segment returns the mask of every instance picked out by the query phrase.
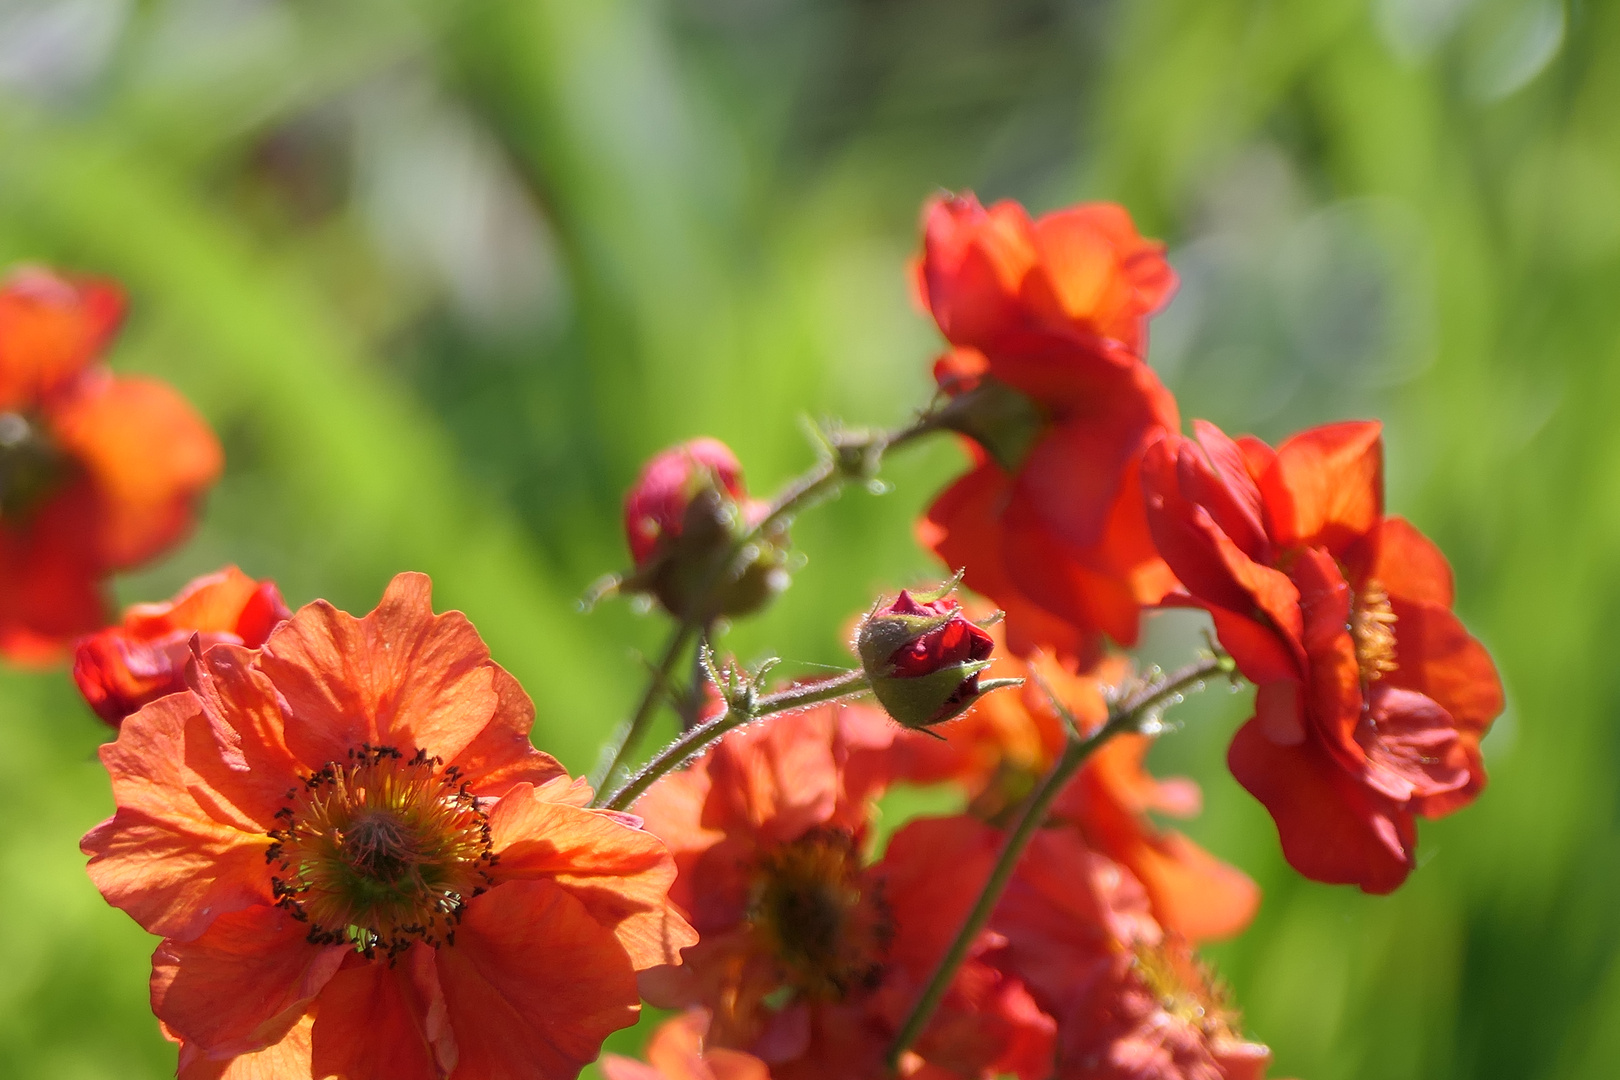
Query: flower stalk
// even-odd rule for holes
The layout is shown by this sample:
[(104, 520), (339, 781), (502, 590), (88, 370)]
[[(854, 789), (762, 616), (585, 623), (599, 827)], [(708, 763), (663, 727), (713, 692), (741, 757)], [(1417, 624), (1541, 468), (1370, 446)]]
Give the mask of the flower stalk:
[(1204, 658), (1147, 684), (1137, 692), (1111, 707), (1106, 721), (1089, 736), (1081, 736), (1070, 722), (1070, 735), (1059, 758), (1027, 802), (1019, 820), (1007, 836), (981, 892), (890, 1047), (888, 1059), (891, 1069), (897, 1068), (900, 1057), (916, 1041), (938, 1007), (976, 937), (984, 927), (1008, 885), (1020, 859), (1045, 819), (1054, 800), (1094, 752), (1116, 735), (1144, 731), (1150, 718), (1162, 707), (1180, 700), (1179, 695), (1202, 686), (1203, 681), (1215, 675), (1233, 676), (1237, 668), (1231, 658), (1225, 654)]
[(728, 694), (725, 712), (683, 734), (647, 764), (602, 804), (607, 810), (627, 811), (641, 795), (662, 776), (686, 763), (728, 732), (754, 721), (855, 695), (869, 690), (870, 684), (864, 672), (855, 669), (829, 679), (793, 686), (773, 694), (755, 697), (750, 687), (737, 695)]

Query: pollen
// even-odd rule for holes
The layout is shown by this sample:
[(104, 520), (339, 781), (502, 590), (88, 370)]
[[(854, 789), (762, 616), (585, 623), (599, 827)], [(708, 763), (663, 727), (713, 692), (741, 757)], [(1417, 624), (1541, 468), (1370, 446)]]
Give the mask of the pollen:
[(1154, 945), (1138, 945), (1133, 952), (1133, 966), (1136, 974), (1164, 1013), (1211, 1039), (1230, 1037), (1241, 1027), (1241, 1020), (1227, 987), (1182, 939), (1172, 937)]
[(1371, 683), (1396, 670), (1396, 635), (1394, 627), (1397, 620), (1388, 595), (1379, 582), (1370, 578), (1358, 593), (1352, 606), (1348, 626), (1354, 643), (1355, 651), (1363, 682)]
[(284, 824), (271, 832), (266, 858), (273, 868), (272, 887), (277, 905), (310, 927), (309, 941), (316, 944), (348, 944), (370, 958), (380, 949), (390, 959), (418, 940), (433, 946), (451, 945), (466, 901), (488, 889), (494, 864), (487, 817), (456, 769), (421, 751), (408, 759), (396, 748), (364, 746), (351, 751), (349, 761), (329, 763), (308, 777), (276, 815)]
[(893, 931), (891, 914), (878, 886), (863, 874), (858, 844), (850, 832), (822, 827), (762, 855), (754, 871), (748, 918), (750, 923), (780, 967), (786, 984), (811, 1000), (840, 1001), (851, 991), (876, 983)]

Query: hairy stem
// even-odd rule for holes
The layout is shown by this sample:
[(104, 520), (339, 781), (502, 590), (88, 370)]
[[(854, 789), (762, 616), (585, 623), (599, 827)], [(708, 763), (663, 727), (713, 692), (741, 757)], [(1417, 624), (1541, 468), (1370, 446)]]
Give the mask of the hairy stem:
[(674, 628), (660, 661), (651, 674), (648, 684), (636, 710), (615, 747), (606, 767), (597, 779), (599, 787), (606, 786), (627, 762), (656, 712), (657, 706), (667, 690), (671, 674), (681, 655), (701, 627), (699, 623), (684, 619)]
[(794, 686), (779, 692), (761, 697), (742, 707), (728, 707), (726, 712), (680, 736), (630, 779), (603, 804), (609, 810), (627, 810), (659, 778), (684, 764), (726, 733), (748, 723), (856, 694), (869, 689), (869, 683), (863, 671), (855, 670), (826, 680)]
[(981, 892), (891, 1046), (889, 1056), (891, 1068), (896, 1066), (902, 1054), (917, 1039), (940, 1003), (955, 974), (990, 917), (1028, 845), (1043, 822), (1052, 803), (1087, 760), (1101, 746), (1118, 734), (1140, 730), (1147, 717), (1169, 700), (1217, 674), (1231, 674), (1235, 669), (1230, 657), (1221, 656), (1199, 661), (1153, 682), (1111, 708), (1106, 722), (1088, 737), (1071, 736), (1055, 764), (1026, 804), (1023, 814), (1006, 839)]

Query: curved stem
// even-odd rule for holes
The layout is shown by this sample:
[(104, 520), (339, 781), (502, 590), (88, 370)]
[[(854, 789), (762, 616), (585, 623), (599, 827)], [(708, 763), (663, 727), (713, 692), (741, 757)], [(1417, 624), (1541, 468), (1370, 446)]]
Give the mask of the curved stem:
[(659, 664), (655, 667), (636, 711), (627, 725), (600, 778), (600, 785), (606, 785), (625, 764), (653, 718), (658, 704), (668, 687), (670, 676), (680, 656), (700, 628), (699, 624), (690, 620), (685, 620), (677, 625), (666, 646)]
[(684, 764), (726, 733), (753, 721), (863, 692), (870, 686), (864, 671), (854, 670), (827, 680), (795, 686), (757, 699), (750, 708), (728, 708), (726, 712), (680, 736), (602, 804), (609, 810), (626, 810), (659, 778)]
[(1105, 723), (1088, 737), (1070, 737), (1056, 763), (1027, 802), (1023, 814), (1006, 839), (981, 892), (891, 1046), (889, 1056), (890, 1068), (895, 1067), (904, 1051), (917, 1039), (937, 1008), (956, 973), (1010, 881), (1020, 858), (1042, 824), (1053, 801), (1088, 759), (1102, 745), (1118, 734), (1140, 730), (1146, 717), (1172, 697), (1217, 674), (1229, 674), (1236, 669), (1229, 657), (1222, 656), (1196, 662), (1156, 681), (1112, 708)]

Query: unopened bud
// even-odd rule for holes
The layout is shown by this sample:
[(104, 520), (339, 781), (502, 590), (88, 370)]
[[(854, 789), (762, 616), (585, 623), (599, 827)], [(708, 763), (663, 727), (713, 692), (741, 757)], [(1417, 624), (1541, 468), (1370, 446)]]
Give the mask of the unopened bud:
[(658, 453), (647, 463), (625, 500), (625, 530), (637, 571), (620, 587), (652, 594), (673, 616), (705, 619), (746, 614), (759, 609), (788, 584), (783, 535), (764, 535), (738, 549), (738, 543), (767, 513), (766, 503), (748, 498), (739, 463), (729, 448), (713, 438), (699, 438)]
[(1002, 679), (981, 685), (980, 673), (989, 666), (994, 644), (990, 634), (963, 615), (959, 605), (948, 597), (957, 582), (953, 581), (936, 592), (915, 594), (903, 590), (894, 601), (878, 606), (860, 623), (855, 645), (875, 696), (893, 719), (909, 728), (929, 727), (959, 715), (988, 690), (1007, 683)]

